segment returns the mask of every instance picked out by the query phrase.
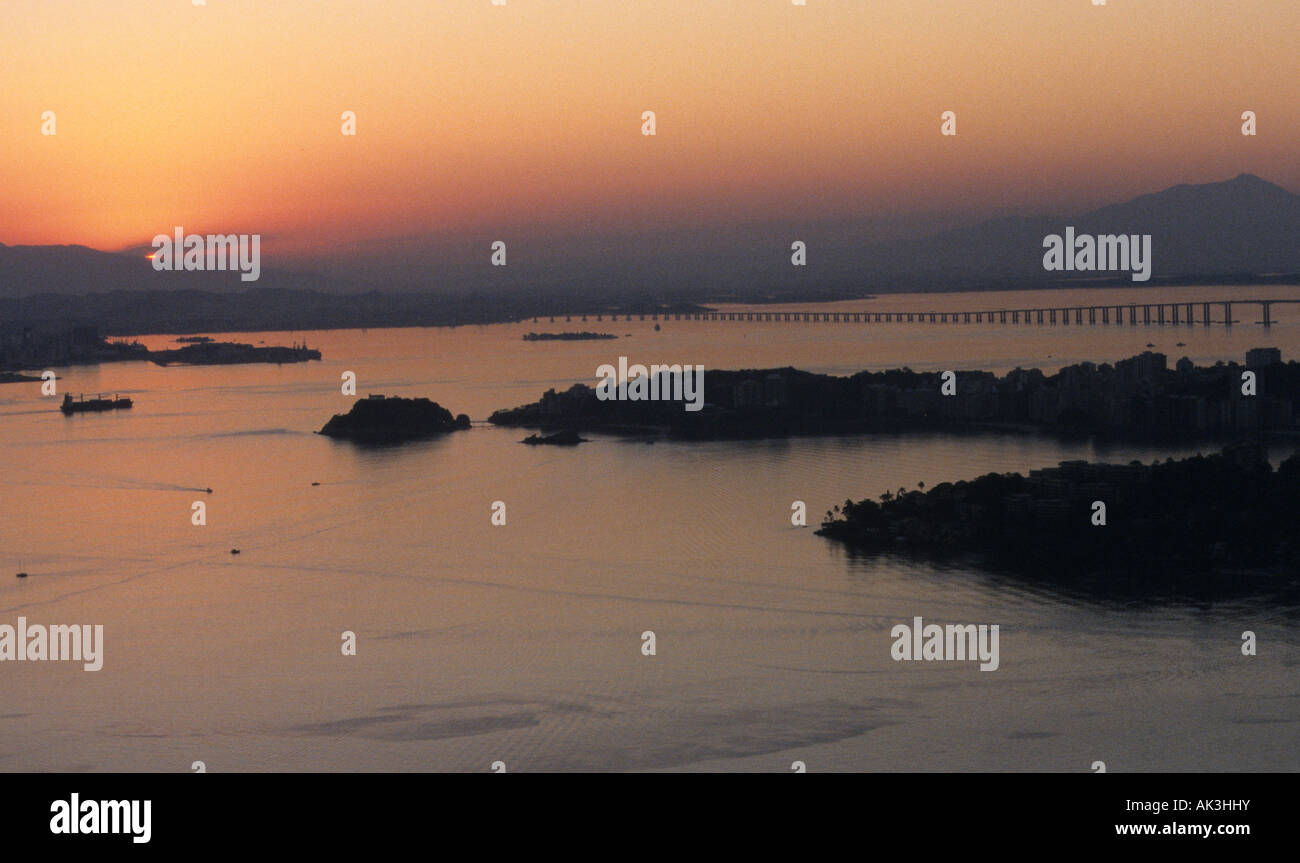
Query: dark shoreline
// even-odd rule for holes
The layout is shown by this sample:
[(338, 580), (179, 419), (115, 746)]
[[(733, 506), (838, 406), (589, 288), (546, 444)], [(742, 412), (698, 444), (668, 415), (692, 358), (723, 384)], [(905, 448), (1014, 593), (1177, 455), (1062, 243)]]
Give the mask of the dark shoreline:
[[(1102, 447), (1135, 444), (1182, 446), (1201, 444), (1224, 445), (1240, 439), (1232, 434), (1176, 434), (1149, 436), (1118, 433), (1078, 433), (1026, 424), (965, 422), (864, 421), (812, 431), (785, 432), (756, 430), (752, 433), (741, 433), (726, 435), (691, 435), (667, 425), (641, 425), (569, 423), (558, 421), (535, 425), (524, 423), (495, 423), (489, 418), (488, 423), (510, 428), (534, 429), (543, 434), (585, 431), (629, 438), (650, 438), (674, 441), (769, 441), (806, 438), (855, 437), (873, 434), (898, 435), (915, 434), (934, 434), (975, 437), (995, 433), (1032, 436), (1066, 442), (1091, 442)], [(1279, 431), (1259, 431), (1258, 438), (1285, 444), (1288, 440), (1300, 448), (1300, 431)]]
[(257, 346), (234, 342), (220, 342), (205, 338), (201, 340), (177, 339), (185, 345), (179, 348), (152, 351), (138, 342), (113, 341), (102, 339), (66, 346), (52, 355), (27, 357), (19, 361), (0, 364), (0, 383), (42, 380), (38, 377), (19, 375), (6, 380), (5, 376), (44, 366), (62, 366), (99, 365), (115, 362), (144, 361), (162, 365), (213, 365), (265, 363), (276, 364), (303, 362), (322, 359), (321, 351), (308, 348), (306, 344), (289, 346)]
[(148, 352), (147, 360), (159, 365), (213, 365), (267, 363), (278, 364), (304, 362), (322, 359), (320, 350), (307, 348), (306, 344), (291, 346), (256, 346), (239, 343), (208, 341), (189, 344), (182, 348)]
[(1300, 451), (1272, 468), (1262, 446), (1236, 443), (1215, 454), (1124, 465), (1070, 461), (1028, 473), (986, 474), (973, 480), (942, 483), (927, 491), (900, 489), (855, 502), (850, 500), (828, 512), (816, 534), (841, 543), (855, 554), (890, 554), (944, 563), (958, 563), (1042, 585), (1115, 598), (1165, 595), (1207, 599), (1270, 595), (1293, 601), (1300, 598), (1300, 540), (1292, 529), (1300, 520)]
[(42, 381), (43, 377), (23, 374), (16, 371), (0, 371), (0, 384), (13, 383), (38, 382)]
[[(639, 400), (605, 398), (593, 387), (577, 383), (564, 392), (548, 390), (539, 401), (494, 412), (488, 421), (498, 426), (692, 440), (736, 440), (922, 431), (1039, 433), (1065, 438), (1120, 442), (1190, 443), (1235, 440), (1244, 435), (1300, 441), (1300, 362), (1280, 362), (1280, 352), (1260, 349), (1251, 368), (1233, 362), (1198, 368), (1184, 358), (1171, 370), (1163, 354), (1147, 352), (1114, 364), (1079, 363), (1049, 376), (1036, 369), (1016, 369), (1001, 376), (986, 371), (914, 372), (906, 368), (838, 377), (788, 368), (703, 371), (700, 410), (689, 411), (683, 399)], [(1251, 395), (1243, 392), (1248, 375), (1255, 389)]]

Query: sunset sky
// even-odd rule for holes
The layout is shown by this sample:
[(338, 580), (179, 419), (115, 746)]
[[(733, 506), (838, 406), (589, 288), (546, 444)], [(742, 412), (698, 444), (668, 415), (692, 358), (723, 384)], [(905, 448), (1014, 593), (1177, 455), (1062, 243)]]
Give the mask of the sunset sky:
[[(1108, 0), (867, 0), (656, 0), (442, 0), (173, 0), (6, 0), (0, 7), (0, 154), (0, 243), (79, 243), (110, 250), (134, 246), (178, 224), (195, 230), (261, 233), (266, 251), (307, 258), (378, 238), (499, 230), (635, 230), (773, 219), (821, 219), (922, 211), (1075, 211), (1181, 183), (1218, 181), (1246, 171), (1300, 191), (1299, 4), (1282, 0)], [(957, 112), (958, 137), (938, 134), (943, 110)], [(1241, 112), (1258, 113), (1258, 137), (1240, 135)], [(657, 112), (658, 136), (641, 136), (643, 110)], [(345, 109), (359, 117), (356, 138), (339, 134)], [(57, 115), (57, 136), (41, 136), (41, 114)]]

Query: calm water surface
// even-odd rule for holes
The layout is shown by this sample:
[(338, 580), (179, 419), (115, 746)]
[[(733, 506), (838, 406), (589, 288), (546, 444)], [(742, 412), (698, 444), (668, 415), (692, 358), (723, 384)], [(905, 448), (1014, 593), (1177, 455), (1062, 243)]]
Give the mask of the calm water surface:
[[(513, 771), (658, 769), (784, 771), (800, 759), (812, 770), (1086, 770), (1099, 759), (1111, 770), (1300, 770), (1300, 615), (1255, 603), (1140, 607), (1086, 602), (968, 572), (891, 559), (857, 559), (789, 521), (791, 501), (805, 500), (813, 524), (831, 505), (896, 488), (1041, 467), (1067, 458), (1160, 459), (1202, 449), (1067, 443), (1027, 435), (922, 435), (648, 445), (600, 436), (576, 449), (521, 447), (523, 432), (482, 426), (435, 441), (368, 450), (311, 433), (352, 401), (339, 393), (340, 374), (355, 371), (361, 392), (427, 396), (475, 419), (593, 377), (601, 362), (688, 362), (718, 368), (786, 366), (843, 374), (866, 368), (1055, 368), (1077, 360), (1116, 361), (1153, 344), (1171, 359), (1241, 360), (1247, 347), (1278, 345), (1289, 359), (1300, 353), (1300, 313), (1279, 309), (1277, 327), (1194, 328), (692, 323), (586, 323), (305, 333), (326, 360), (303, 365), (164, 368), (138, 363), (60, 369), (60, 392), (118, 391), (136, 399), (132, 411), (66, 418), (30, 383), (0, 388), (0, 623), (103, 623), (104, 670), (90, 674), (75, 663), (6, 662), (0, 669), (0, 770), (186, 771), (198, 759), (211, 771), (484, 770), (499, 759)], [(1001, 669), (983, 673), (972, 663), (894, 663), (889, 629), (918, 615), (933, 623), (999, 623)], [(1035, 296), (988, 296), (888, 297), (841, 308), (931, 309), (1034, 305)], [(618, 334), (617, 342), (523, 343), (522, 332), (586, 328)], [(1238, 295), (1298, 296), (1296, 288), (1195, 288), (1163, 294), (1168, 300)], [(1126, 302), (1140, 290), (1056, 294), (1053, 303)], [(301, 332), (237, 335), (274, 345), (305, 337)], [(1259, 656), (1241, 657), (1240, 634), (1257, 633)], [(357, 633), (358, 656), (340, 655), (342, 631)], [(207, 502), (207, 526), (190, 525), (192, 501)], [(657, 633), (657, 656), (640, 654), (643, 631)], [(490, 525), (490, 506), (505, 501), (508, 525)], [(172, 337), (141, 338), (159, 348)]]

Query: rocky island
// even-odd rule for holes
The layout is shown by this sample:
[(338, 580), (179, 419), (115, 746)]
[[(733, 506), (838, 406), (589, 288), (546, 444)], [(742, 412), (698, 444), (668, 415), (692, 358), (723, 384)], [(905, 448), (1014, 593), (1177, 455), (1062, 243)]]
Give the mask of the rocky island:
[(542, 445), (575, 446), (583, 442), (587, 442), (586, 438), (581, 438), (576, 431), (567, 430), (548, 435), (533, 434), (520, 442), (529, 445)]
[(407, 398), (372, 395), (367, 398), (358, 400), (347, 414), (334, 415), (318, 433), (328, 437), (345, 439), (363, 443), (392, 443), (434, 437), (450, 432), (470, 428), (470, 419), (464, 413), (454, 417), (449, 410), (426, 398)]
[(1274, 471), (1261, 444), (1234, 444), (1218, 453), (1145, 465), (1136, 461), (1123, 465), (1069, 461), (1028, 474), (986, 474), (968, 482), (945, 482), (925, 492), (901, 489), (882, 493), (879, 500), (848, 501), (828, 513), (818, 533), (864, 553), (884, 552), (959, 559), (1035, 581), (1104, 589), (1108, 593), (1145, 592), (1159, 585), (1184, 594), (1296, 593), (1300, 582), (1300, 472), (1300, 452), (1290, 455)]

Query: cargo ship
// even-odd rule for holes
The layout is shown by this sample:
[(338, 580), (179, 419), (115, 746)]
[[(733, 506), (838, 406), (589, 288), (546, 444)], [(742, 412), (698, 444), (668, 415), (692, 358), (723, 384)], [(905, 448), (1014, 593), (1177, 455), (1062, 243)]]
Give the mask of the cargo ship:
[(71, 394), (66, 394), (59, 409), (66, 414), (93, 411), (102, 411), (131, 408), (133, 404), (132, 399), (125, 397), (119, 397), (116, 393), (112, 399), (103, 398), (101, 394), (97, 394), (96, 398), (86, 400), (83, 394), (75, 401)]

